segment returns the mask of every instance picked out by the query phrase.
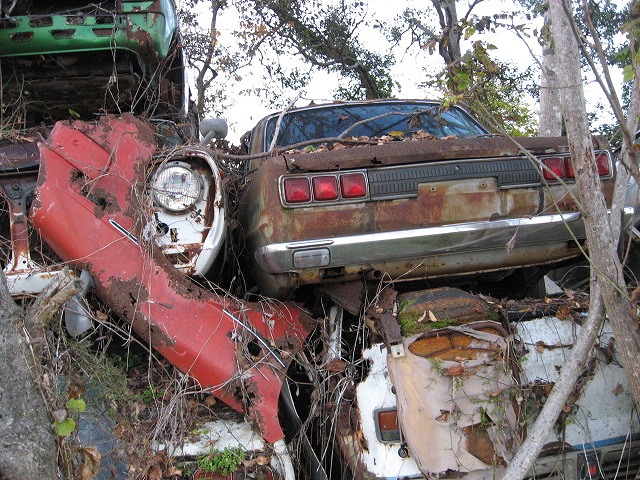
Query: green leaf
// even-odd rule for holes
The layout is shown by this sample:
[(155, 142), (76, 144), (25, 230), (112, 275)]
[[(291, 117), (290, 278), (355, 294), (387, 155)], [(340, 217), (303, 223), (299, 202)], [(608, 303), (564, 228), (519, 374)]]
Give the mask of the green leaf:
[(81, 116), (78, 112), (70, 108), (68, 110), (71, 116), (79, 119)]
[(56, 434), (59, 436), (63, 437), (67, 436), (73, 432), (76, 428), (76, 424), (74, 420), (70, 418), (66, 418), (63, 422), (55, 422), (53, 426)]
[(84, 412), (86, 409), (86, 405), (84, 400), (80, 398), (81, 399), (76, 399), (70, 398), (66, 403), (66, 408), (72, 412)]
[(624, 81), (629, 81), (633, 79), (634, 79), (635, 75), (634, 68), (633, 70), (633, 65), (629, 64), (624, 67), (623, 72), (623, 77)]
[(477, 30), (478, 29), (474, 26), (469, 26), (469, 27), (465, 29), (465, 35), (464, 33), (465, 39), (466, 40), (468, 40)]
[(498, 47), (493, 44), (487, 44), (486, 46), (487, 50), (496, 50)]

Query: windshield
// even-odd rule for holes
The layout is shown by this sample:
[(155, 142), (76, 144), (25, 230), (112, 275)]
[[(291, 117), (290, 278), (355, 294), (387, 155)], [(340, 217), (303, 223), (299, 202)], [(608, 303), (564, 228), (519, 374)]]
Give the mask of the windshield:
[[(425, 103), (392, 102), (394, 103), (349, 104), (312, 108), (289, 112), (282, 119), (278, 135), (277, 146), (286, 146), (317, 139), (337, 137), (344, 133), (344, 137), (378, 137), (391, 134), (405, 134), (421, 130), (439, 137), (455, 136), (461, 138), (483, 135), (488, 133), (466, 113), (456, 107), (444, 111), (439, 104)], [(270, 144), (275, 131), (278, 115), (268, 119), (265, 134), (265, 151)]]

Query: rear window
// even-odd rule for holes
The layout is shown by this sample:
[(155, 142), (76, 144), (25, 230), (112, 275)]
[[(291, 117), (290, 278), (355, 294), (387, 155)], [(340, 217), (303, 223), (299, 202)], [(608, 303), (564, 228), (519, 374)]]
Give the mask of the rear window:
[[(445, 110), (438, 104), (416, 103), (372, 103), (374, 104), (338, 105), (300, 110), (287, 113), (282, 119), (278, 134), (276, 145), (281, 147), (317, 139), (337, 137), (343, 134), (347, 137), (378, 137), (391, 134), (406, 134), (420, 130), (430, 133), (440, 138), (454, 135), (459, 138), (472, 137), (488, 133), (470, 115), (457, 108)], [(275, 115), (267, 121), (264, 148), (267, 149), (275, 132), (278, 116)]]

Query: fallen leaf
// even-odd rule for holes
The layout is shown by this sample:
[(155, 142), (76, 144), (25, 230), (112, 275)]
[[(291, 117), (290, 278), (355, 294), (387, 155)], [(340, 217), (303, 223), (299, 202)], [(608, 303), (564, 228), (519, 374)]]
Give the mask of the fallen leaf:
[(217, 402), (217, 401), (214, 395), (209, 395), (204, 399), (203, 403), (207, 406), (210, 407), (216, 404)]
[(161, 468), (157, 465), (154, 465), (148, 470), (147, 475), (148, 480), (161, 480), (162, 478), (162, 472)]
[(175, 476), (182, 476), (182, 471), (174, 466), (170, 466), (166, 471), (162, 477), (167, 478)]
[(566, 320), (571, 318), (571, 311), (569, 307), (567, 306), (562, 306), (557, 310), (556, 315), (558, 319), (562, 320)]
[(80, 468), (79, 476), (80, 480), (92, 480), (97, 475), (101, 460), (101, 455), (96, 447), (90, 446), (92, 447), (84, 447), (79, 450), (82, 457), (82, 464)]
[(441, 422), (447, 422), (451, 414), (451, 412), (443, 410), (441, 410), (441, 415), (437, 416), (435, 419), (436, 421)]
[(66, 409), (58, 409), (60, 410), (55, 410), (52, 412), (52, 416), (53, 416), (55, 421), (60, 423), (64, 421), (67, 417), (68, 413)]
[(463, 375), (466, 371), (465, 367), (461, 365), (451, 365), (447, 370), (445, 374), (446, 376), (457, 377)]
[(429, 310), (428, 314), (431, 322), (437, 322), (438, 320), (434, 313), (433, 312)]
[(325, 368), (327, 371), (332, 372), (341, 372), (345, 370), (348, 364), (348, 363), (342, 360), (336, 359), (327, 364)]
[(612, 391), (615, 397), (619, 396), (624, 390), (624, 388), (619, 382)]

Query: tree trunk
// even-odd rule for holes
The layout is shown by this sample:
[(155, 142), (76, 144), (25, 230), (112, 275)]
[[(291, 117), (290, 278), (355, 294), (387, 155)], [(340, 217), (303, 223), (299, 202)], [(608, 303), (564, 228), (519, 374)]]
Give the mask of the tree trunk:
[(197, 95), (196, 107), (198, 112), (202, 117), (205, 113), (206, 99), (206, 93), (213, 80), (217, 77), (217, 73), (212, 66), (214, 53), (217, 46), (217, 18), (219, 11), (225, 7), (225, 2), (218, 0), (211, 0), (211, 8), (212, 16), (209, 28), (210, 41), (206, 48), (203, 63), (195, 80)]
[(562, 133), (562, 114), (559, 99), (559, 93), (556, 84), (557, 60), (555, 47), (551, 33), (551, 22), (549, 16), (549, 9), (544, 13), (544, 22), (543, 33), (544, 39), (542, 47), (541, 80), (539, 99), (540, 103), (539, 124), (539, 136), (560, 136)]
[(625, 281), (617, 251), (618, 238), (614, 238), (608, 219), (607, 209), (594, 158), (594, 153), (582, 86), (577, 43), (569, 22), (573, 20), (568, 16), (563, 0), (551, 0), (550, 5), (552, 20), (552, 30), (559, 58), (559, 69), (564, 74), (557, 77), (560, 88), (560, 98), (568, 135), (570, 150), (574, 164), (588, 242), (591, 265), (601, 289), (606, 311), (610, 319), (621, 362), (627, 373), (636, 404), (640, 406), (640, 371), (637, 367), (636, 360), (640, 354), (640, 335), (637, 322), (633, 320), (635, 310), (628, 295)]
[(534, 424), (528, 431), (526, 439), (509, 463), (502, 480), (520, 480), (525, 476), (537, 458), (549, 433), (552, 429), (568, 398), (572, 392), (578, 377), (583, 370), (591, 349), (596, 339), (602, 324), (603, 304), (597, 285), (592, 283), (593, 288), (590, 299), (589, 314), (581, 329), (549, 397)]
[(439, 43), (439, 53), (447, 66), (451, 66), (461, 58), (460, 41), (462, 32), (458, 24), (458, 18), (456, 8), (456, 0), (431, 0), (439, 18), (439, 22), (442, 30), (442, 36)]
[(34, 363), (27, 342), (19, 330), (23, 329), (23, 312), (11, 299), (4, 275), (0, 270), (0, 478), (7, 480), (20, 480), (34, 478), (58, 479), (56, 442), (51, 430), (48, 410), (34, 377)]
[(502, 480), (514, 480), (523, 478), (539, 454), (548, 431), (556, 420), (583, 366), (597, 333), (598, 322), (596, 317), (603, 303), (610, 320), (616, 341), (618, 355), (627, 373), (636, 404), (640, 406), (640, 372), (634, 363), (640, 352), (640, 341), (637, 325), (631, 318), (635, 311), (628, 296), (620, 262), (617, 253), (618, 238), (614, 236), (608, 220), (607, 210), (597, 171), (582, 86), (577, 42), (571, 27), (570, 6), (563, 0), (550, 0), (549, 12), (553, 41), (556, 47), (557, 71), (563, 73), (553, 77), (556, 82), (574, 164), (589, 248), (593, 282), (591, 291), (590, 314), (571, 353), (570, 359), (562, 369), (560, 379), (552, 391), (528, 437), (510, 463)]

